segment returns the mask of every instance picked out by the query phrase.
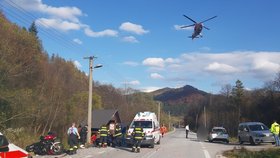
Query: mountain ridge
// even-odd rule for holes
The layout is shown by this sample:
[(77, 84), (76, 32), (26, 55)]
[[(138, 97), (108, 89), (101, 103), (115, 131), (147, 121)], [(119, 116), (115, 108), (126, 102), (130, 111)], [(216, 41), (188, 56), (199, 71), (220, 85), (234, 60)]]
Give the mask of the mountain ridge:
[(154, 97), (155, 100), (170, 104), (183, 104), (192, 102), (207, 95), (208, 93), (198, 89), (190, 85), (185, 85), (185, 86), (178, 88), (170, 88), (168, 87), (164, 88), (151, 92), (150, 92)]

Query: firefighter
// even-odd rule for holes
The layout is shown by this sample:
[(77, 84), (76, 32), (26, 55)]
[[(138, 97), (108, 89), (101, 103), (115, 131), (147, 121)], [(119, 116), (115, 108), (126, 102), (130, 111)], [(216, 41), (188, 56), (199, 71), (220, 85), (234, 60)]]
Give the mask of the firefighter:
[(70, 147), (69, 152), (71, 154), (75, 154), (77, 149), (78, 149), (78, 139), (80, 139), (80, 136), (75, 123), (72, 123), (72, 126), (69, 128), (67, 132), (68, 136), (68, 142)]
[(140, 126), (135, 126), (134, 131), (133, 129), (132, 135), (134, 140), (134, 144), (132, 148), (132, 152), (135, 152), (135, 149), (137, 149), (136, 152), (140, 152), (141, 141), (143, 140), (144, 135), (143, 128)]
[(113, 147), (117, 146), (121, 146), (122, 140), (122, 131), (121, 127), (117, 122), (115, 129), (113, 137), (113, 146), (112, 144)]
[(99, 147), (103, 146), (101, 147), (107, 147), (107, 139), (109, 132), (109, 131), (106, 125), (105, 124), (101, 126), (98, 132), (100, 136)]

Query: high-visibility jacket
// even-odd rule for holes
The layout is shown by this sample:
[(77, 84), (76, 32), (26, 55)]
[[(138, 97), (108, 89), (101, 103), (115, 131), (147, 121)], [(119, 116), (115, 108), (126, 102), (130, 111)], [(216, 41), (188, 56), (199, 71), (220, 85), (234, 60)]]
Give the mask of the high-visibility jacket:
[(99, 130), (99, 133), (101, 137), (107, 137), (109, 133), (109, 131), (107, 127), (108, 126), (101, 126)]
[(118, 137), (122, 135), (122, 133), (121, 128), (118, 124), (115, 129), (115, 133), (114, 137)]
[(138, 140), (142, 140), (144, 136), (143, 128), (141, 127), (135, 127), (132, 133), (134, 139)]
[(279, 135), (279, 129), (280, 127), (278, 123), (276, 122), (274, 122), (271, 126), (271, 127), (270, 131), (275, 134), (278, 135)]

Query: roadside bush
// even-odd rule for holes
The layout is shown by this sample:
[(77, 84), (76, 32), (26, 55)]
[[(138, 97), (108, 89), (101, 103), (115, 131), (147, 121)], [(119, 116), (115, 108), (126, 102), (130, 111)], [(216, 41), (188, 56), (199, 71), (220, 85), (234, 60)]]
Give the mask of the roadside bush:
[(34, 136), (34, 134), (29, 132), (23, 128), (18, 128), (14, 129), (12, 128), (8, 128), (1, 132), (7, 137), (7, 138), (9, 142), (14, 144), (24, 149), (25, 149), (26, 146), (38, 141), (39, 141), (39, 136)]
[(228, 158), (280, 158), (280, 149), (276, 148), (272, 148), (258, 151), (251, 151), (246, 149), (246, 148), (243, 147), (239, 149), (234, 148), (233, 150), (232, 150), (224, 152), (223, 155), (227, 157)]

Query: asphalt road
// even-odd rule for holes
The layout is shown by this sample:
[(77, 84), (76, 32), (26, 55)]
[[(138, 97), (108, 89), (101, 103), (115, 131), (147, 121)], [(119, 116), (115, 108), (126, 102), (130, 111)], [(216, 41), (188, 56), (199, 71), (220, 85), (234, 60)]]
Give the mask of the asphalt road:
[[(215, 157), (222, 158), (221, 153), (226, 150), (229, 150), (234, 148), (238, 148), (242, 147), (236, 143), (231, 143), (227, 144), (216, 142), (218, 143), (210, 143), (206, 141), (198, 141), (195, 133), (190, 133), (188, 139), (185, 138), (185, 129), (176, 129), (175, 131), (171, 132), (164, 136), (161, 140), (161, 144), (157, 145), (153, 148), (146, 147), (142, 148), (140, 153), (135, 153), (131, 152), (131, 148), (122, 147), (118, 148), (113, 148), (109, 147), (105, 148), (93, 148), (79, 149), (75, 155), (70, 155), (48, 156), (35, 156), (35, 158), (53, 158), (57, 157), (74, 158), (96, 158), (100, 157), (105, 158), (161, 158), (217, 158)], [(250, 144), (246, 144), (241, 146), (254, 150), (259, 150), (265, 148), (272, 147), (272, 145), (268, 144), (254, 146), (248, 145)]]

